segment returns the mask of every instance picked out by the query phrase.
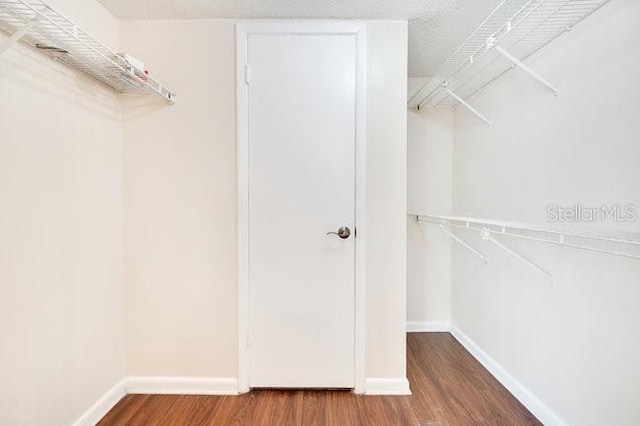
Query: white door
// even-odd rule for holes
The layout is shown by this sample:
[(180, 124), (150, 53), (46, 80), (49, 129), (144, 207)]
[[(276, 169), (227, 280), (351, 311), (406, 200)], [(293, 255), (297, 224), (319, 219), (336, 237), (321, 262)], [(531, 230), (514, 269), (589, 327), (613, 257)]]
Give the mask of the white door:
[[(257, 34), (248, 36), (248, 84), (249, 242), (249, 381), (251, 387), (287, 387), (354, 388), (354, 306), (356, 82), (356, 35), (322, 34)], [(349, 229), (350, 235), (326, 234), (343, 227)]]

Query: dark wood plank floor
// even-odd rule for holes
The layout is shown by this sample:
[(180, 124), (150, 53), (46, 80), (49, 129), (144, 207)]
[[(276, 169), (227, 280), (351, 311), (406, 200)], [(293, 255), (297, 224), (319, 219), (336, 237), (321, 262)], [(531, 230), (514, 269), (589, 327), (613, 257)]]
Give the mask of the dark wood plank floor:
[(410, 333), (408, 337), (408, 376), (413, 396), (364, 396), (345, 391), (288, 391), (258, 390), (239, 396), (131, 395), (125, 397), (100, 421), (99, 426), (122, 425), (244, 425), (259, 426), (300, 425), (308, 426), (321, 425), (349, 426), (354, 425), (370, 426), (401, 425), (434, 426), (497, 425), (511, 426), (522, 425), (541, 425), (539, 421), (525, 408), (494, 378), (448, 333)]

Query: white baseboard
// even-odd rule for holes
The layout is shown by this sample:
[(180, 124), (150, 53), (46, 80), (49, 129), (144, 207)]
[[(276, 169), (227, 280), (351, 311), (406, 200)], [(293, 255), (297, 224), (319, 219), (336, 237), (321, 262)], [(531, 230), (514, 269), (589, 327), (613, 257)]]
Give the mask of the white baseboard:
[[(78, 419), (74, 422), (72, 426), (93, 426), (127, 394), (169, 394), (192, 395), (238, 395), (238, 380), (234, 378), (200, 378), (178, 377), (134, 377), (124, 378), (110, 389)], [(411, 395), (408, 379), (404, 378), (365, 378), (365, 395)]]
[(473, 341), (454, 325), (451, 325), (451, 333), (458, 341), (469, 352), (508, 390), (534, 415), (546, 426), (565, 426), (568, 425), (547, 406), (510, 374), (496, 361), (485, 352)]
[(407, 321), (406, 327), (408, 332), (449, 332), (451, 329), (451, 323), (448, 321)]
[(73, 426), (94, 426), (108, 412), (113, 408), (120, 399), (126, 395), (126, 387), (127, 379), (123, 379), (110, 389), (78, 419), (73, 424)]
[(402, 378), (365, 378), (365, 395), (411, 395), (411, 392), (408, 379), (406, 377)]
[(178, 377), (129, 377), (127, 381), (126, 393), (131, 394), (169, 394), (214, 395), (238, 395), (238, 380), (235, 378), (200, 378)]
[[(93, 426), (123, 397), (127, 394), (188, 394), (211, 395), (238, 395), (238, 380), (234, 378), (199, 378), (177, 377), (130, 377), (121, 380), (110, 389), (78, 419), (74, 422), (72, 426)], [(444, 322), (407, 322), (407, 332), (444, 332), (449, 331), (466, 350), (473, 356), (534, 415), (546, 426), (566, 426), (566, 423), (484, 351), (473, 341), (454, 325)], [(411, 395), (410, 385), (406, 377), (400, 378), (365, 378), (365, 393), (367, 395)]]
[[(127, 394), (188, 394), (211, 395), (238, 395), (238, 380), (234, 378), (199, 378), (177, 377), (130, 377), (120, 381), (108, 391), (88, 410), (77, 420), (73, 424), (73, 426), (93, 426), (123, 397)], [(407, 332), (444, 332), (448, 331), (507, 389), (546, 426), (566, 426), (565, 422), (552, 411), (458, 328), (448, 322), (407, 322)], [(401, 378), (365, 378), (365, 393), (367, 395), (411, 395), (409, 382), (405, 376)]]

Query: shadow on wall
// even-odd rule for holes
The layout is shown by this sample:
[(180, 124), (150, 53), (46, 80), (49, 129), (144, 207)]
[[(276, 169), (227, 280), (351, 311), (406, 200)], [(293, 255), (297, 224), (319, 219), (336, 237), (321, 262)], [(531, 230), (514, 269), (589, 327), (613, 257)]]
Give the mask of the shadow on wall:
[(16, 44), (3, 53), (0, 63), (0, 73), (4, 79), (13, 84), (30, 87), (39, 93), (43, 93), (69, 104), (75, 104), (94, 113), (114, 121), (119, 121), (122, 117), (118, 93), (99, 82), (53, 60), (32, 48), (23, 44)]

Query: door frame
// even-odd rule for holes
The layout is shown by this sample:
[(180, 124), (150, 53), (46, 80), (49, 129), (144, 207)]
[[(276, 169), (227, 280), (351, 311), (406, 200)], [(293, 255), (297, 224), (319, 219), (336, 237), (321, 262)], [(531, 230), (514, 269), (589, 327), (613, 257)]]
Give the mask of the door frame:
[(249, 143), (248, 96), (248, 86), (245, 66), (248, 58), (248, 36), (255, 34), (351, 35), (356, 36), (356, 118), (355, 157), (355, 227), (358, 231), (355, 241), (355, 314), (354, 393), (365, 393), (365, 346), (366, 318), (365, 314), (366, 302), (365, 298), (366, 276), (366, 226), (366, 108), (367, 104), (366, 89), (366, 62), (367, 54), (366, 24), (361, 22), (345, 21), (289, 21), (279, 22), (243, 23), (236, 25), (236, 86), (237, 108), (237, 225), (238, 249), (237, 253), (239, 290), (238, 295), (238, 343), (238, 392), (243, 393), (250, 391), (249, 350), (249, 332), (250, 328), (249, 313), (249, 225), (249, 180), (248, 147)]

